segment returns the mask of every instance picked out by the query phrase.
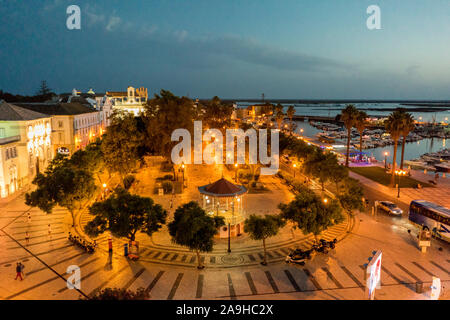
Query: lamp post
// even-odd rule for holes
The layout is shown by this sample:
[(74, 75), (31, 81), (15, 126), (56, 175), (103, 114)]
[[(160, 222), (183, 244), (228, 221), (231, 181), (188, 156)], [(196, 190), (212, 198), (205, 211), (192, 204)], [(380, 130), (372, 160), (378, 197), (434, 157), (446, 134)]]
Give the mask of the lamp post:
[(234, 179), (236, 183), (237, 181), (237, 172), (238, 164), (236, 163), (234, 164), (235, 170), (235, 179)]
[(182, 171), (183, 177), (182, 175), (183, 179), (182, 181), (183, 183), (183, 189), (185, 184), (185, 179), (184, 175), (185, 167), (184, 162), (181, 167), (182, 167)]
[(106, 196), (106, 189), (107, 185), (108, 184), (104, 183), (102, 185), (103, 188), (102, 193), (102, 198), (103, 200)]
[(295, 171), (296, 165), (294, 162), (293, 167), (294, 177), (295, 179)]
[(328, 203), (328, 199), (326, 198), (323, 199), (324, 204), (327, 204)]
[(401, 176), (406, 174), (406, 171), (400, 170), (396, 170), (395, 173), (398, 177), (398, 193), (397, 197), (400, 198), (400, 178)]
[(385, 158), (385, 162), (384, 160), (385, 164), (385, 171), (387, 168), (387, 160), (388, 152), (384, 152)]

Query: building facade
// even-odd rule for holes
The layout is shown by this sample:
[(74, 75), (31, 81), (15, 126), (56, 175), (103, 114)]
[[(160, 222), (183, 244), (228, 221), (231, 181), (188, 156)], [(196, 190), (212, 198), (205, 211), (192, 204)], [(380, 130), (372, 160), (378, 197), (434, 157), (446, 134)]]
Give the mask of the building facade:
[(104, 116), (102, 111), (77, 103), (37, 104), (20, 104), (25, 108), (44, 114), (51, 116), (52, 130), (52, 141), (53, 157), (58, 153), (67, 155), (71, 155), (76, 151), (85, 147), (103, 134), (105, 130)]
[(52, 133), (51, 120), (50, 116), (13, 105), (2, 101), (0, 104), (0, 197), (4, 198), (13, 194), (18, 190), (31, 183), (38, 172), (43, 172), (52, 158), (52, 148), (51, 143)]
[(136, 89), (130, 86), (128, 87), (126, 92), (106, 92), (106, 97), (111, 100), (113, 110), (119, 110), (133, 113), (136, 116), (144, 111), (144, 105), (148, 99), (148, 92), (146, 88), (140, 88)]

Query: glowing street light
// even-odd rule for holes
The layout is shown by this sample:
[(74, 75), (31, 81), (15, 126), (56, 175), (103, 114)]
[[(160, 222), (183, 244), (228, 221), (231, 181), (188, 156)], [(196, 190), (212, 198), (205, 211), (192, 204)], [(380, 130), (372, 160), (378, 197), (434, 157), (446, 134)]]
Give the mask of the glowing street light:
[(323, 200), (324, 204), (327, 204), (328, 200), (329, 199), (325, 198)]
[(235, 170), (235, 182), (237, 182), (237, 174), (238, 164), (236, 163), (234, 164)]
[(397, 197), (400, 198), (400, 177), (406, 175), (407, 173), (406, 171), (402, 170), (396, 170), (395, 173), (398, 177), (398, 193)]
[(388, 151), (384, 152), (385, 158), (385, 171), (387, 168), (387, 156), (390, 154), (387, 152)]
[(293, 168), (294, 176), (295, 179), (295, 169), (297, 166), (294, 162), (293, 166), (294, 170)]

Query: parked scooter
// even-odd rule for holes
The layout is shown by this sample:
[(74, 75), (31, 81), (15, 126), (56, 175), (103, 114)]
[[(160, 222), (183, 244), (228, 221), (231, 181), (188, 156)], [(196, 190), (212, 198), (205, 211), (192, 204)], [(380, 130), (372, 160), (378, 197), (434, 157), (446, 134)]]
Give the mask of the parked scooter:
[(312, 259), (312, 258), (315, 254), (315, 250), (314, 249), (304, 250), (300, 249), (296, 249), (287, 256), (285, 261), (288, 263), (297, 263), (295, 264), (305, 265), (305, 261)]
[(289, 254), (288, 255), (285, 260), (288, 263), (294, 263), (304, 265), (307, 260), (311, 260), (317, 253), (317, 252), (326, 254), (332, 249), (334, 249), (338, 239), (334, 239), (331, 241), (327, 241), (323, 239), (320, 239), (318, 244), (313, 244), (310, 250), (296, 249)]
[(327, 241), (323, 239), (321, 239), (319, 240), (319, 244), (316, 251), (327, 254), (329, 251), (335, 248), (335, 245), (337, 241), (337, 239), (336, 238), (331, 241)]

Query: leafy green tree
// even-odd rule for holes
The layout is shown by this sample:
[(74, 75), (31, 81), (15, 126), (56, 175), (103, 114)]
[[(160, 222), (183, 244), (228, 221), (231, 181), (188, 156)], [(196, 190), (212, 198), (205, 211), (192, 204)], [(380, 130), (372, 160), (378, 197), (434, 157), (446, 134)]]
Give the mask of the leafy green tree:
[(181, 128), (188, 130), (192, 135), (193, 129), (193, 120), (199, 118), (199, 111), (192, 100), (186, 97), (181, 97), (176, 96), (169, 91), (161, 90), (159, 95), (155, 94), (154, 98), (148, 101), (145, 107), (145, 114), (143, 118), (145, 125), (147, 129), (146, 134), (147, 134), (146, 141), (149, 150), (154, 153), (162, 156), (169, 160), (173, 146), (177, 144), (177, 141), (171, 141), (171, 135), (174, 130)]
[(196, 252), (197, 256), (198, 266), (199, 270), (205, 267), (201, 264), (200, 252), (212, 252), (214, 243), (213, 239), (214, 235), (218, 233), (218, 228), (225, 224), (224, 218), (220, 216), (211, 217), (199, 206), (197, 202), (192, 201), (179, 207), (178, 207), (174, 214), (174, 220), (168, 224), (169, 233), (171, 236), (173, 242), (179, 245), (187, 247), (191, 250)]
[(106, 166), (110, 172), (118, 172), (121, 178), (122, 182), (126, 175), (130, 173), (136, 167), (139, 160), (140, 159), (138, 151), (143, 142), (143, 137), (137, 126), (137, 121), (132, 113), (124, 112), (115, 112), (112, 117), (111, 124), (108, 129), (103, 138), (101, 146), (101, 151), (103, 155), (103, 159)]
[(360, 137), (360, 155), (362, 158), (362, 153), (363, 137), (363, 133), (366, 127), (367, 127), (367, 123), (366, 120), (368, 117), (367, 113), (364, 111), (358, 111), (355, 123), (355, 126), (359, 133)]
[(347, 177), (344, 182), (344, 192), (338, 195), (338, 199), (343, 209), (347, 211), (351, 215), (353, 210), (363, 210), (364, 206), (362, 199), (364, 195), (363, 188), (359, 181), (349, 177)]
[(397, 109), (393, 112), (392, 112), (384, 122), (386, 131), (389, 133), (391, 138), (394, 142), (394, 152), (393, 156), (392, 169), (390, 185), (393, 187), (395, 182), (396, 160), (398, 145), (398, 141), (402, 132), (404, 116), (400, 109)]
[(230, 104), (226, 104), (221, 101), (217, 96), (210, 100), (201, 104), (202, 114), (201, 118), (203, 122), (207, 127), (211, 128), (224, 129), (230, 127), (231, 123), (231, 117), (233, 110), (233, 106)]
[(349, 155), (350, 149), (351, 131), (354, 126), (355, 126), (357, 117), (358, 117), (359, 112), (353, 105), (349, 105), (344, 109), (342, 110), (340, 120), (343, 121), (345, 126), (347, 130), (347, 139), (346, 160), (346, 167), (350, 166), (349, 165)]
[(102, 180), (101, 175), (105, 170), (106, 166), (104, 159), (104, 155), (101, 148), (102, 140), (98, 137), (95, 141), (87, 145), (85, 149), (79, 149), (71, 156), (70, 160), (70, 164), (76, 168), (86, 170), (92, 172), (93, 175), (96, 176), (100, 184), (102, 184)]
[(303, 191), (296, 195), (294, 200), (287, 204), (282, 203), (278, 206), (281, 212), (280, 216), (285, 219), (294, 223), (294, 226), (300, 228), (305, 235), (312, 233), (317, 241), (320, 234), (328, 228), (344, 220), (341, 208), (338, 201), (334, 199), (329, 199), (326, 203), (310, 190), (306, 191)]
[(324, 185), (331, 177), (333, 172), (338, 165), (336, 155), (328, 151), (324, 152), (320, 149), (316, 149), (313, 153), (312, 152), (305, 163), (305, 173), (313, 176), (319, 179), (322, 187), (322, 191), (325, 191)]
[(30, 206), (37, 207), (47, 213), (51, 213), (54, 206), (59, 205), (68, 209), (72, 217), (73, 227), (74, 223), (75, 213), (88, 203), (95, 193), (96, 189), (94, 179), (89, 171), (74, 168), (68, 164), (68, 160), (63, 157), (57, 157), (52, 161), (44, 174), (38, 174), (33, 181), (38, 189), (26, 194), (26, 199), (25, 203)]
[(89, 213), (96, 217), (85, 226), (85, 232), (90, 236), (95, 237), (109, 230), (115, 237), (125, 237), (131, 241), (135, 240), (136, 233), (140, 231), (150, 236), (155, 232), (159, 230), (166, 221), (167, 213), (160, 204), (155, 204), (151, 198), (131, 194), (127, 191), (121, 188), (116, 188), (113, 194), (104, 201), (96, 202), (89, 208)]
[(266, 239), (274, 236), (278, 234), (280, 228), (284, 226), (285, 222), (280, 216), (276, 215), (266, 215), (263, 217), (254, 215), (250, 215), (244, 222), (244, 231), (249, 234), (250, 238), (254, 240), (263, 240), (264, 256), (262, 264), (265, 265), (267, 264), (266, 249)]
[(330, 172), (330, 180), (335, 183), (337, 193), (339, 194), (340, 192), (339, 183), (343, 181), (344, 181), (344, 179), (348, 177), (348, 168), (342, 165), (336, 164), (332, 169)]

